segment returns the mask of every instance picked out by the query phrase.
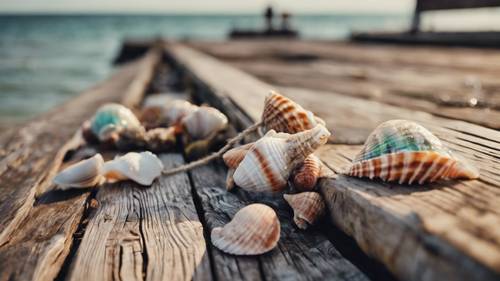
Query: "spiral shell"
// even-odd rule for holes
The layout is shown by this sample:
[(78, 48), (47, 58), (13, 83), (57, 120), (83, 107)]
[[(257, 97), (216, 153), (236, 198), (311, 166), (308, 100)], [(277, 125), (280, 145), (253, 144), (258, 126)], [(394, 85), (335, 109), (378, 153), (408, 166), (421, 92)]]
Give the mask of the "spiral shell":
[(109, 181), (132, 180), (142, 185), (151, 185), (154, 180), (161, 175), (163, 169), (163, 165), (156, 155), (148, 151), (139, 153), (133, 151), (122, 156), (118, 157), (111, 161), (104, 163), (103, 170), (103, 174)]
[(360, 177), (379, 178), (385, 181), (396, 181), (400, 184), (406, 183), (411, 184), (415, 182), (421, 183), (432, 182), (442, 179), (475, 179), (479, 177), (479, 173), (476, 168), (454, 155), (442, 144), (440, 140), (425, 128), (413, 122), (404, 120), (391, 120), (379, 125), (369, 136), (363, 148), (355, 158), (352, 164), (345, 173), (351, 176)]
[(313, 154), (310, 154), (304, 161), (301, 166), (298, 167), (294, 172), (292, 181), (295, 188), (301, 191), (309, 191), (313, 190), (316, 185), (317, 181), (321, 174), (322, 168), (322, 164), (320, 159)]
[(301, 229), (306, 229), (310, 225), (314, 224), (325, 212), (325, 203), (323, 199), (319, 193), (315, 192), (304, 192), (297, 194), (284, 194), (284, 198), (292, 208), (294, 212), (294, 221), (297, 226)]
[(280, 236), (280, 223), (274, 210), (266, 205), (260, 204), (251, 204), (238, 211), (231, 221), (223, 227), (217, 227), (212, 230), (211, 235), (211, 240), (214, 246), (227, 253), (238, 255), (258, 255), (270, 251), (276, 246)]
[(201, 106), (195, 111), (184, 117), (181, 122), (185, 130), (192, 139), (197, 140), (209, 138), (212, 135), (226, 128), (228, 124), (228, 120), (226, 116), (218, 110), (212, 107), (206, 106)]
[(95, 115), (91, 118), (90, 125), (91, 132), (98, 137), (99, 141), (103, 142), (108, 140), (114, 132), (118, 132), (125, 128), (138, 128), (142, 127), (139, 121), (132, 111), (122, 105), (113, 103), (109, 103), (102, 106), (96, 111)]
[(318, 124), (325, 125), (324, 121), (314, 115), (312, 112), (304, 110), (300, 105), (278, 93), (272, 90), (265, 99), (264, 110), (262, 116), (263, 127), (265, 131), (274, 130), (278, 132), (283, 132), (291, 134), (314, 128)]
[(247, 153), (249, 151), (253, 148), (255, 143), (253, 142), (252, 142), (232, 149), (223, 154), (223, 160), (227, 167), (229, 168), (236, 169)]
[(92, 157), (88, 159), (79, 162), (68, 167), (59, 173), (53, 180), (54, 184), (58, 185), (58, 188), (63, 190), (71, 188), (86, 187), (92, 187), (100, 184), (103, 180), (102, 174), (104, 161), (101, 154), (97, 154)]
[(271, 131), (256, 142), (252, 150), (247, 153), (244, 158), (238, 166), (234, 174), (234, 180), (235, 184), (246, 190), (253, 191), (264, 192), (268, 191), (277, 192), (283, 190), (286, 186), (291, 172), (310, 154), (321, 145), (325, 144), (330, 134), (326, 128), (322, 125), (318, 125), (312, 129), (295, 134), (280, 134), (276, 137), (274, 131)]

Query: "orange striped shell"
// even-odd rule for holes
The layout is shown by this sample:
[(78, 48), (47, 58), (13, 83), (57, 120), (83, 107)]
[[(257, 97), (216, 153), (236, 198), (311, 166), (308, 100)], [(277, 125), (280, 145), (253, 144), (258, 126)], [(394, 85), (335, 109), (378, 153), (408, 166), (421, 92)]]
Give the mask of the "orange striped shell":
[(254, 142), (252, 142), (232, 149), (223, 154), (223, 160), (227, 167), (229, 168), (236, 169), (240, 163), (244, 158), (248, 151), (252, 149), (254, 145)]
[(306, 229), (310, 225), (314, 224), (325, 212), (325, 204), (323, 199), (319, 193), (315, 192), (304, 192), (296, 194), (285, 194), (284, 198), (292, 208), (294, 212), (294, 221), (297, 226), (301, 229)]
[(263, 127), (265, 131), (274, 130), (278, 132), (283, 132), (291, 134), (314, 128), (318, 124), (325, 125), (324, 121), (314, 115), (312, 112), (304, 110), (300, 105), (278, 93), (272, 90), (265, 99), (264, 110), (262, 116)]
[(260, 204), (251, 204), (238, 211), (231, 221), (223, 227), (217, 227), (212, 230), (211, 235), (211, 240), (214, 246), (223, 251), (230, 254), (241, 255), (258, 255), (272, 250), (278, 243), (280, 236), (280, 223), (274, 210), (266, 205)]
[(319, 158), (312, 154), (311, 153), (304, 161), (302, 165), (297, 168), (294, 174), (292, 179), (294, 187), (301, 191), (309, 191), (313, 190), (316, 185), (317, 181), (320, 176), (322, 168), (322, 164)]
[(379, 125), (368, 138), (362, 150), (355, 158), (351, 166), (347, 169), (346, 174), (357, 177), (379, 178), (385, 181), (396, 181), (401, 184), (406, 183), (411, 184), (415, 182), (422, 184), (428, 182), (433, 182), (442, 179), (475, 179), (479, 177), (479, 172), (465, 161), (458, 158), (447, 149), (436, 136), (423, 127), (413, 122), (402, 120), (392, 120)]

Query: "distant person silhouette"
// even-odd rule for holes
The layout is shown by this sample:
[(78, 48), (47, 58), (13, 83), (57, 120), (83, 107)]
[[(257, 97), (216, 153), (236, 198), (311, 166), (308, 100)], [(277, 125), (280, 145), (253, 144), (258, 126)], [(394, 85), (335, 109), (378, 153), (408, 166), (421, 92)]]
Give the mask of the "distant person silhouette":
[(264, 15), (266, 22), (266, 26), (268, 31), (273, 30), (273, 24), (274, 12), (272, 6), (268, 6), (265, 11)]
[(291, 14), (287, 12), (283, 12), (281, 15), (281, 29), (285, 31), (290, 29), (290, 20)]

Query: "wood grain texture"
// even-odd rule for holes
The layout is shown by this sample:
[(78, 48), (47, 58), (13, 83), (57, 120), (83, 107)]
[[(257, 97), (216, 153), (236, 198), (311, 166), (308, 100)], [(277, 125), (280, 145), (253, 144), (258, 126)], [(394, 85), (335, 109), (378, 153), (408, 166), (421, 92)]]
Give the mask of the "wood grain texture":
[[(68, 280), (211, 280), (211, 274), (202, 225), (198, 218), (191, 194), (189, 179), (185, 173), (162, 177), (150, 187), (141, 187), (134, 183), (126, 182), (104, 186), (98, 191), (96, 199), (99, 203), (99, 207), (91, 216), (84, 236), (69, 274)], [(184, 164), (181, 155), (167, 154), (160, 157), (166, 168)]]
[(340, 254), (326, 237), (313, 228), (303, 232), (293, 225), (292, 211), (283, 199), (282, 194), (270, 195), (264, 195), (257, 193), (251, 193), (238, 189), (234, 192), (226, 192), (225, 187), (225, 180), (226, 172), (222, 164), (200, 167), (190, 172), (195, 191), (203, 211), (205, 221), (209, 231), (215, 227), (222, 226), (229, 222), (236, 212), (248, 204), (259, 202), (272, 207), (278, 214), (281, 225), (281, 235), (277, 248), (261, 256), (251, 257), (242, 257), (225, 254), (215, 247), (211, 248), (215, 273), (218, 280), (322, 280), (326, 278), (334, 280), (368, 280), (363, 274)]
[[(500, 52), (492, 50), (475, 49), (414, 47), (363, 45), (349, 43), (329, 42), (283, 41), (275, 40), (271, 41), (192, 42), (191, 45), (215, 56), (274, 85), (289, 86), (331, 91), (342, 94), (361, 97), (399, 106), (408, 107), (441, 116), (468, 121), (500, 130), (500, 84), (496, 78), (500, 72), (500, 66), (497, 62), (500, 56)], [(470, 102), (477, 102), (477, 106), (469, 107)]]
[(145, 89), (137, 87), (131, 91), (130, 86), (140, 80), (145, 84), (149, 78), (140, 73), (153, 67), (159, 58), (156, 52), (148, 54), (144, 59), (123, 66), (111, 78), (64, 104), (19, 128), (0, 135), (0, 212), (4, 215), (0, 216), (0, 258), (2, 265), (0, 272), (0, 280), (53, 280), (57, 275), (68, 253), (73, 240), (72, 236), (80, 221), (85, 208), (85, 202), (89, 194), (88, 192), (71, 192), (65, 193), (52, 191), (52, 179), (59, 169), (67, 151), (79, 145), (81, 141), (80, 135), (75, 134), (83, 120), (89, 118), (98, 106), (106, 102), (119, 102), (123, 97)]

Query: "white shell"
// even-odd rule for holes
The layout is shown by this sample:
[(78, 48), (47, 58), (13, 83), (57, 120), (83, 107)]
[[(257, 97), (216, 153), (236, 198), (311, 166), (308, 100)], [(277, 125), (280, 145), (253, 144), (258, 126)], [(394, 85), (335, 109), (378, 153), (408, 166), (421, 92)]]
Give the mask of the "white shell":
[(69, 188), (88, 187), (92, 187), (97, 185), (101, 183), (103, 179), (101, 175), (103, 170), (103, 164), (104, 162), (101, 154), (97, 154), (92, 157), (88, 159), (79, 162), (68, 167), (59, 173), (53, 180), (53, 181), (59, 188), (64, 190)]
[(234, 148), (224, 153), (222, 157), (224, 162), (228, 168), (236, 169), (241, 162), (244, 158), (248, 151), (253, 150), (254, 142), (251, 143), (245, 144)]
[(249, 151), (238, 166), (233, 176), (235, 184), (242, 188), (251, 191), (265, 192), (268, 191), (277, 192), (282, 190), (286, 187), (288, 179), (292, 170), (302, 163), (307, 156), (320, 146), (326, 143), (330, 134), (326, 128), (322, 125), (318, 125), (312, 129), (295, 134), (289, 134), (283, 133), (277, 134), (272, 130), (254, 144), (254, 148)]
[(182, 119), (183, 126), (190, 137), (196, 140), (204, 139), (217, 132), (221, 130), (226, 128), (228, 124), (228, 120), (226, 116), (218, 110), (214, 108), (206, 106), (201, 106), (195, 111), (191, 113)]
[(180, 122), (185, 117), (197, 111), (199, 107), (187, 101), (183, 100), (173, 100), (164, 107), (164, 113), (163, 118), (165, 118), (167, 125), (170, 126), (174, 125)]
[(274, 210), (266, 205), (260, 204), (251, 204), (238, 211), (231, 221), (223, 227), (217, 227), (212, 230), (211, 235), (211, 240), (214, 246), (227, 253), (239, 255), (258, 255), (269, 251), (276, 246), (280, 236), (280, 223)]
[(161, 175), (163, 169), (163, 165), (156, 155), (148, 151), (139, 153), (133, 151), (122, 156), (118, 157), (111, 161), (106, 162), (103, 167), (104, 175), (109, 181), (117, 181), (130, 179), (142, 185), (151, 185), (154, 180)]

